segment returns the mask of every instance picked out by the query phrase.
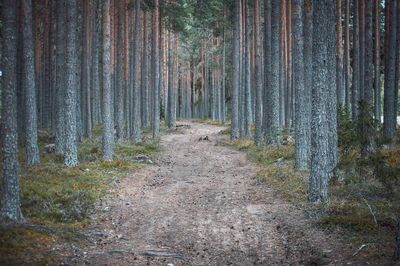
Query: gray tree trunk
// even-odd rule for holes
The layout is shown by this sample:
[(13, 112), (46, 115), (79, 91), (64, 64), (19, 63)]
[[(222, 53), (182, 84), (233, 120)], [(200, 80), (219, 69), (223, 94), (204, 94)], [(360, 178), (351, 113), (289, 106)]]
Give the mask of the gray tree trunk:
[(135, 13), (136, 11), (135, 28), (135, 35), (134, 48), (133, 53), (134, 51), (133, 72), (133, 110), (131, 140), (136, 143), (141, 141), (141, 124), (140, 103), (140, 99), (139, 76), (139, 65), (140, 63), (139, 58), (140, 36), (141, 32), (140, 21), (140, 10), (141, 0), (136, 0)]
[(104, 0), (103, 5), (103, 84), (102, 115), (103, 125), (102, 140), (103, 160), (112, 161), (113, 157), (114, 139), (113, 119), (111, 111), (111, 106), (112, 102), (111, 95), (111, 54), (110, 45), (111, 47), (110, 38), (111, 31), (110, 24), (110, 0)]
[(389, 11), (389, 28), (387, 40), (388, 40), (388, 50), (385, 68), (384, 95), (384, 113), (383, 134), (385, 138), (389, 139), (394, 140), (396, 133), (397, 117), (397, 104), (396, 91), (398, 87), (396, 83), (396, 66), (397, 60), (396, 56), (397, 52), (396, 50), (397, 26), (397, 19), (398, 13), (396, 12), (398, 3), (395, 1), (391, 1)]
[(24, 219), (20, 208), (19, 189), (19, 180), (18, 175), (19, 171), (18, 158), (18, 144), (17, 121), (17, 82), (16, 78), (17, 54), (17, 1), (11, 0), (4, 0), (2, 3), (1, 16), (2, 26), (1, 31), (2, 35), (2, 54), (1, 69), (3, 70), (2, 83), (1, 133), (2, 147), (2, 198), (0, 208), (0, 220), (9, 220), (17, 222)]
[(76, 121), (77, 115), (76, 116), (77, 108), (77, 88), (79, 84), (77, 72), (78, 70), (78, 33), (77, 31), (78, 25), (77, 21), (78, 17), (78, 5), (77, 0), (66, 1), (67, 18), (66, 21), (67, 28), (66, 35), (66, 87), (65, 110), (65, 118), (68, 122), (65, 126), (65, 143), (64, 164), (68, 166), (75, 166), (78, 164), (77, 151), (77, 125)]
[(251, 84), (250, 61), (250, 36), (249, 13), (249, 1), (245, 0), (245, 39), (244, 43), (245, 61), (244, 65), (245, 83), (245, 96), (244, 94), (245, 102), (245, 110), (244, 119), (245, 127), (244, 136), (248, 138), (251, 134), (252, 107), (251, 106)]
[(271, 120), (271, 108), (269, 107), (270, 103), (270, 99), (269, 95), (270, 95), (272, 87), (271, 86), (271, 44), (271, 0), (264, 0), (264, 81), (263, 114), (263, 123), (264, 139), (267, 140), (268, 138), (267, 130), (268, 124)]
[(350, 33), (349, 29), (350, 19), (350, 0), (345, 0), (345, 19), (344, 23), (345, 27), (345, 35), (344, 62), (344, 76), (345, 98), (345, 104), (346, 110), (351, 111), (350, 87)]
[(357, 120), (358, 116), (358, 108), (359, 104), (358, 103), (360, 99), (360, 53), (359, 46), (360, 48), (359, 31), (359, 9), (358, 5), (360, 4), (356, 0), (353, 7), (353, 14), (354, 12), (353, 19), (353, 64), (352, 69), (353, 67), (352, 82), (352, 116), (353, 120)]
[(328, 192), (328, 183), (331, 173), (329, 147), (329, 124), (326, 103), (329, 96), (328, 57), (328, 45), (327, 41), (328, 35), (328, 20), (330, 9), (328, 9), (330, 0), (313, 0), (313, 75), (312, 98), (312, 108), (311, 131), (312, 135), (311, 142), (311, 164), (309, 182), (309, 195), (308, 200), (312, 202), (323, 202), (329, 199)]
[[(222, 86), (221, 90), (222, 94), (221, 96), (222, 100), (222, 123), (225, 124), (226, 120), (226, 109), (225, 102), (226, 78), (226, 64), (225, 60), (226, 56), (226, 44), (225, 46), (226, 40), (226, 36), (225, 27), (223, 30), (223, 41), (222, 68)], [(194, 80), (194, 85), (196, 81), (197, 80)]]
[(330, 157), (330, 166), (332, 171), (335, 168), (338, 160), (337, 155), (338, 140), (337, 129), (337, 95), (336, 72), (336, 54), (337, 50), (335, 21), (336, 23), (336, 5), (334, 1), (328, 1), (327, 11), (328, 16), (325, 18), (327, 21), (327, 39), (324, 41), (328, 43), (328, 60), (329, 64), (327, 65), (328, 69), (328, 94), (326, 100), (326, 108), (328, 123), (328, 128), (329, 136), (328, 140), (329, 144), (329, 148), (328, 149)]
[(142, 73), (141, 80), (141, 88), (142, 90), (141, 95), (142, 99), (141, 103), (142, 111), (142, 126), (144, 127), (148, 125), (149, 121), (149, 81), (148, 77), (149, 73), (148, 65), (148, 47), (149, 43), (148, 36), (148, 12), (144, 12), (144, 28), (143, 49), (143, 53), (142, 64), (141, 75)]
[(234, 5), (234, 14), (233, 19), (234, 29), (232, 41), (232, 83), (231, 106), (231, 140), (235, 140), (239, 138), (239, 115), (238, 111), (239, 105), (239, 99), (238, 95), (239, 91), (239, 36), (240, 0), (235, 0)]
[(170, 129), (171, 128), (175, 126), (175, 122), (173, 119), (175, 115), (174, 115), (176, 111), (174, 107), (175, 96), (174, 85), (174, 57), (173, 53), (174, 49), (173, 47), (174, 43), (173, 36), (173, 34), (170, 30), (169, 35), (168, 57), (168, 106), (167, 125)]
[(381, 122), (381, 82), (380, 78), (381, 74), (380, 69), (380, 39), (381, 31), (380, 26), (381, 28), (380, 19), (380, 0), (374, 0), (374, 29), (375, 38), (374, 41), (374, 107), (375, 119)]
[(364, 99), (365, 79), (365, 0), (359, 0), (359, 36), (360, 44), (359, 48), (360, 52), (360, 99)]
[[(364, 93), (363, 98), (368, 106), (368, 110), (364, 110), (366, 115), (365, 119), (372, 120), (373, 118), (373, 111), (372, 113), (374, 91), (373, 88), (374, 77), (373, 74), (373, 47), (372, 24), (373, 20), (372, 15), (372, 0), (365, 0), (365, 64), (364, 71), (365, 69), (364, 80)], [(367, 125), (370, 124), (366, 121), (363, 121), (363, 125), (364, 139), (362, 140), (361, 151), (361, 156), (364, 158), (368, 158), (370, 154), (374, 151), (373, 136), (376, 131)], [(371, 113), (370, 110), (370, 106), (371, 108)]]
[[(123, 87), (123, 63), (124, 65), (123, 54), (124, 47), (123, 38), (123, 30), (124, 18), (123, 1), (121, 0), (115, 2), (114, 8), (116, 12), (116, 19), (115, 23), (117, 24), (115, 36), (116, 40), (116, 69), (115, 78), (116, 76), (115, 85), (115, 100), (116, 124), (115, 122), (116, 130), (116, 137), (117, 143), (123, 142), (124, 136), (123, 122), (124, 118), (124, 110)], [(136, 23), (140, 20), (137, 18)], [(133, 64), (134, 68), (137, 65)]]
[[(262, 64), (261, 55), (262, 51), (260, 31), (260, 0), (255, 0), (254, 4), (255, 4), (254, 10), (255, 28), (253, 29), (255, 33), (255, 49), (254, 53), (255, 57), (255, 86), (256, 90), (255, 115), (255, 129), (254, 142), (256, 146), (260, 146), (262, 139)], [(250, 94), (248, 98), (245, 100), (250, 102)], [(251, 119), (251, 115), (249, 118)]]
[(268, 119), (266, 127), (266, 143), (269, 144), (273, 143), (276, 140), (280, 126), (279, 119), (280, 103), (279, 105), (280, 97), (279, 99), (280, 81), (279, 76), (280, 68), (280, 12), (281, 14), (280, 0), (271, 0), (271, 11), (272, 9), (271, 18), (271, 68), (270, 89), (267, 93), (267, 97), (269, 98), (269, 104), (265, 107), (268, 108)]
[(64, 145), (65, 121), (65, 110), (64, 106), (65, 96), (65, 35), (65, 0), (61, 0), (56, 2), (56, 115), (55, 150), (55, 154), (63, 154), (65, 149)]
[(336, 82), (337, 100), (337, 104), (343, 107), (345, 106), (345, 90), (343, 80), (343, 49), (342, 26), (342, 0), (336, 0), (336, 23), (337, 45), (336, 68)]
[(295, 106), (295, 169), (302, 171), (308, 169), (309, 151), (310, 142), (309, 144), (310, 126), (310, 110), (311, 102), (309, 101), (310, 87), (305, 87), (304, 72), (304, 57), (303, 53), (304, 49), (303, 34), (303, 21), (302, 19), (303, 15), (302, 0), (292, 0), (292, 17), (294, 37), (293, 72), (293, 76), (294, 82), (293, 82), (296, 101)]
[(23, 72), (22, 89), (25, 94), (25, 104), (24, 104), (26, 111), (25, 121), (26, 125), (26, 165), (37, 165), (40, 161), (39, 150), (37, 140), (37, 120), (36, 97), (35, 72), (34, 67), (34, 41), (32, 29), (33, 22), (32, 13), (32, 1), (28, 0), (23, 0), (22, 3), (23, 29)]
[(158, 0), (154, 0), (155, 5), (155, 9), (153, 11), (153, 23), (152, 32), (153, 36), (152, 41), (152, 78), (153, 76), (152, 83), (152, 91), (153, 107), (152, 118), (153, 138), (158, 138), (160, 129), (160, 117), (159, 94), (159, 62), (159, 37), (158, 39), (159, 33), (159, 9)]

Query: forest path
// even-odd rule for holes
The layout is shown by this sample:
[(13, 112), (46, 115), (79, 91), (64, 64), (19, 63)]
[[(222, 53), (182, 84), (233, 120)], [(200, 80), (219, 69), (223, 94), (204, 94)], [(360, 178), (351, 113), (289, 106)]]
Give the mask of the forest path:
[[(252, 178), (259, 169), (254, 163), (248, 161), (245, 152), (236, 151), (224, 146), (217, 146), (216, 142), (229, 137), (218, 134), (224, 127), (193, 123), (189, 121), (182, 121), (191, 128), (180, 127), (172, 134), (162, 136), (160, 143), (163, 148), (156, 163), (142, 169), (123, 179), (115, 192), (102, 201), (99, 207), (107, 211), (95, 215), (93, 223), (85, 231), (88, 238), (74, 247), (74, 252), (63, 259), (66, 264), (119, 265), (241, 265), (302, 264), (310, 259), (308, 240), (310, 233), (300, 233), (293, 229), (299, 226), (303, 228), (307, 220), (299, 209), (282, 201), (268, 188), (263, 185), (257, 186)], [(324, 239), (325, 235), (320, 232), (311, 232), (314, 237)], [(209, 140), (199, 141), (199, 137), (208, 136)], [(336, 248), (334, 243), (331, 248)]]

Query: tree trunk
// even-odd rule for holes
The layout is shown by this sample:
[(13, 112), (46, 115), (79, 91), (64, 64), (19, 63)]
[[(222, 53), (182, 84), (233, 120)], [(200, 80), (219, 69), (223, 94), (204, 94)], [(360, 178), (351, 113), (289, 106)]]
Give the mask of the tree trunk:
[(344, 58), (344, 80), (345, 100), (345, 104), (346, 110), (351, 111), (350, 89), (350, 33), (349, 29), (350, 21), (350, 0), (345, 0), (345, 22), (344, 20), (345, 26), (345, 37)]
[(158, 0), (154, 0), (155, 7), (152, 13), (153, 17), (152, 26), (153, 24), (153, 28), (152, 35), (153, 33), (152, 42), (152, 77), (153, 75), (152, 84), (152, 89), (153, 107), (152, 118), (153, 138), (158, 138), (160, 129), (160, 117), (159, 94), (159, 47), (158, 39), (159, 33), (159, 9)]
[(25, 109), (26, 115), (25, 119), (26, 127), (26, 165), (37, 165), (40, 161), (39, 150), (37, 140), (37, 120), (36, 97), (35, 72), (34, 71), (34, 42), (32, 28), (33, 19), (32, 16), (32, 1), (28, 0), (22, 0), (23, 30), (23, 72), (22, 89), (25, 94)]
[(353, 59), (352, 90), (352, 117), (354, 121), (358, 119), (358, 103), (360, 99), (360, 51), (359, 49), (360, 45), (359, 41), (359, 2), (355, 1), (353, 8), (353, 14), (354, 12), (353, 19)]
[(174, 87), (174, 79), (173, 81), (174, 73), (174, 66), (173, 45), (173, 34), (170, 30), (169, 35), (168, 57), (168, 105), (167, 126), (170, 128), (174, 127), (175, 120), (174, 122), (173, 120), (174, 114), (176, 111), (174, 107), (174, 100), (175, 96)]
[(251, 110), (252, 112), (251, 103), (251, 84), (250, 61), (250, 36), (249, 13), (249, 1), (245, 0), (245, 38), (244, 42), (245, 62), (244, 66), (245, 82), (245, 109), (244, 120), (245, 126), (244, 137), (250, 137), (251, 133), (251, 115), (252, 117)]
[(268, 138), (268, 130), (269, 124), (271, 120), (271, 108), (269, 107), (271, 102), (270, 97), (271, 92), (272, 88), (271, 83), (271, 50), (271, 0), (264, 0), (264, 86), (263, 109), (263, 123), (264, 139), (267, 140)]
[(337, 127), (337, 95), (336, 72), (336, 54), (337, 50), (336, 43), (336, 33), (335, 24), (336, 18), (335, 14), (336, 6), (334, 1), (328, 1), (327, 12), (328, 16), (325, 18), (327, 21), (327, 39), (324, 41), (328, 44), (327, 49), (328, 55), (328, 59), (329, 64), (327, 64), (328, 76), (328, 94), (326, 100), (326, 109), (328, 124), (328, 128), (329, 136), (328, 141), (329, 145), (328, 149), (330, 157), (329, 156), (330, 161), (329, 163), (332, 171), (335, 168), (338, 160), (337, 153), (338, 142)]
[(79, 83), (77, 74), (78, 68), (78, 30), (77, 32), (78, 25), (77, 21), (78, 17), (78, 0), (72, 0), (66, 2), (67, 18), (66, 23), (67, 27), (66, 36), (66, 87), (65, 110), (65, 118), (68, 123), (66, 123), (65, 134), (65, 143), (64, 164), (68, 166), (75, 166), (78, 164), (77, 151), (77, 141), (76, 137), (77, 127), (76, 121), (77, 117), (76, 113), (77, 111), (77, 88)]
[(104, 0), (103, 5), (103, 84), (102, 115), (103, 125), (102, 140), (103, 160), (110, 161), (113, 159), (114, 137), (113, 119), (111, 111), (111, 106), (112, 102), (111, 95), (111, 49), (110, 50), (111, 43), (110, 36), (111, 32), (110, 13), (110, 0)]
[(396, 12), (398, 3), (394, 0), (390, 1), (389, 13), (389, 29), (387, 33), (388, 47), (388, 51), (389, 52), (385, 53), (386, 59), (385, 71), (384, 92), (384, 113), (383, 134), (386, 139), (394, 140), (396, 134), (397, 116), (397, 102), (396, 91), (398, 87), (396, 83), (396, 78), (397, 60), (396, 56), (397, 52), (396, 42), (397, 34), (397, 19), (398, 13)]
[[(254, 4), (255, 4), (254, 10), (255, 28), (253, 29), (255, 34), (255, 82), (256, 92), (255, 125), (255, 129), (254, 142), (257, 147), (261, 144), (262, 136), (262, 75), (261, 52), (261, 47), (260, 24), (260, 0), (255, 0)], [(250, 101), (250, 94), (249, 99)]]
[(304, 60), (303, 53), (304, 49), (303, 34), (302, 7), (302, 0), (292, 0), (292, 16), (294, 37), (293, 72), (293, 82), (296, 101), (295, 106), (295, 169), (302, 171), (308, 169), (309, 151), (308, 135), (310, 134), (310, 125), (309, 117), (310, 113), (306, 106), (311, 106), (311, 102), (308, 102), (309, 88), (306, 88), (304, 84)]
[(363, 128), (363, 136), (361, 148), (361, 157), (367, 159), (374, 149), (373, 138), (375, 131), (372, 127), (368, 126), (369, 122), (373, 120), (373, 114), (372, 110), (373, 104), (373, 97), (374, 93), (373, 88), (373, 48), (372, 25), (373, 20), (372, 15), (372, 0), (365, 0), (365, 66), (364, 68), (365, 72), (364, 76), (365, 80), (364, 94), (363, 99), (367, 105), (364, 111)]
[(266, 127), (266, 143), (270, 144), (277, 140), (278, 131), (280, 127), (279, 122), (279, 87), (280, 89), (279, 81), (280, 55), (279, 51), (280, 45), (280, 0), (271, 0), (271, 11), (272, 9), (271, 18), (271, 68), (270, 89), (267, 93), (270, 103), (266, 106), (269, 115)]
[(305, 89), (304, 94), (306, 105), (304, 111), (306, 115), (305, 120), (306, 129), (305, 139), (306, 137), (308, 158), (310, 159), (311, 145), (311, 129), (312, 97), (312, 84), (313, 70), (312, 66), (313, 62), (312, 56), (313, 40), (313, 30), (312, 17), (313, 11), (312, 0), (304, 0), (304, 26), (303, 30), (304, 38), (304, 75), (304, 85)]
[(139, 59), (140, 35), (141, 31), (140, 26), (140, 10), (141, 0), (136, 0), (135, 12), (136, 12), (134, 44), (133, 53), (134, 53), (133, 70), (133, 110), (131, 140), (136, 143), (141, 141), (141, 125), (140, 104), (140, 99), (139, 76), (139, 65), (140, 63)]
[(231, 140), (235, 140), (239, 138), (239, 116), (238, 112), (239, 104), (239, 99), (238, 95), (239, 91), (239, 35), (239, 30), (240, 22), (239, 24), (240, 14), (240, 0), (235, 0), (234, 5), (234, 13), (233, 20), (234, 28), (232, 42), (232, 84), (231, 107)]
[(341, 6), (342, 0), (336, 0), (336, 44), (337, 48), (336, 65), (336, 83), (337, 99), (337, 103), (339, 106), (344, 107), (345, 105), (345, 90), (343, 80), (343, 50), (342, 27), (342, 8)]
[(2, 35), (2, 57), (1, 68), (4, 72), (2, 78), (2, 104), (1, 113), (2, 119), (1, 123), (2, 157), (2, 198), (0, 208), (0, 220), (10, 220), (16, 222), (20, 221), (24, 219), (20, 208), (19, 189), (19, 180), (18, 175), (19, 171), (18, 158), (18, 144), (17, 121), (17, 82), (16, 78), (17, 52), (17, 1), (11, 0), (4, 0), (2, 4), (1, 15), (2, 26), (1, 31)]
[(381, 31), (380, 26), (381, 28), (380, 19), (380, 0), (374, 0), (374, 15), (373, 13), (374, 19), (374, 36), (375, 34), (374, 43), (374, 97), (374, 107), (375, 119), (381, 122), (381, 82), (380, 78), (381, 74), (380, 67), (380, 39)]
[(148, 77), (149, 73), (148, 68), (148, 45), (149, 41), (148, 36), (148, 12), (144, 12), (144, 28), (143, 49), (143, 53), (142, 64), (141, 75), (142, 73), (141, 80), (141, 85), (142, 93), (141, 91), (142, 102), (141, 100), (142, 108), (142, 126), (144, 127), (148, 125), (149, 119), (149, 106), (148, 102), (149, 94), (148, 86), (149, 88), (149, 81)]
[(329, 97), (328, 56), (328, 45), (327, 40), (329, 31), (328, 28), (329, 7), (330, 0), (313, 0), (313, 75), (312, 98), (312, 108), (311, 131), (312, 135), (311, 148), (311, 164), (309, 182), (309, 193), (308, 200), (312, 202), (323, 202), (329, 200), (328, 191), (328, 181), (331, 174), (329, 150), (329, 124), (326, 103)]

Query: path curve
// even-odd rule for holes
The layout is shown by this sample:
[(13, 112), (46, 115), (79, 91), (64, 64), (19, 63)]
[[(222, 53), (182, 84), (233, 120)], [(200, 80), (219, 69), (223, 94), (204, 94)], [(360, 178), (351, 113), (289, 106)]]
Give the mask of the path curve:
[[(74, 247), (74, 253), (63, 259), (66, 264), (120, 265), (260, 265), (303, 264), (308, 259), (298, 235), (294, 236), (290, 224), (300, 218), (302, 212), (278, 199), (266, 186), (256, 186), (252, 178), (259, 169), (254, 163), (248, 161), (245, 153), (221, 146), (217, 146), (216, 142), (228, 137), (217, 134), (225, 127), (200, 124), (184, 121), (191, 128), (178, 128), (176, 133), (162, 136), (160, 143), (163, 149), (156, 163), (138, 171), (122, 180), (119, 188), (102, 202), (100, 207), (106, 211), (101, 214), (97, 214), (92, 224), (86, 231), (88, 239)], [(207, 136), (209, 140), (198, 140)]]

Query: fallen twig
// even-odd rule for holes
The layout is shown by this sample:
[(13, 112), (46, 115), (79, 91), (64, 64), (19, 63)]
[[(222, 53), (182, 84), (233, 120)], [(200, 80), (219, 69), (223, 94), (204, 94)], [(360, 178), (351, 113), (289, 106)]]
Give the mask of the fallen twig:
[(358, 250), (354, 252), (352, 256), (356, 256), (363, 248), (369, 245), (370, 244), (362, 244), (358, 249)]
[(151, 249), (147, 250), (112, 250), (108, 252), (111, 253), (127, 253), (139, 255), (148, 256), (166, 257), (170, 257), (180, 259), (185, 261), (185, 258), (183, 254), (173, 253), (164, 253), (166, 254), (160, 253), (154, 253), (157, 252), (165, 252), (168, 250), (154, 250)]
[(373, 219), (375, 223), (376, 227), (378, 227), (378, 225), (376, 217), (371, 207), (367, 201), (362, 195), (360, 191), (360, 195), (363, 200), (369, 209), (370, 212), (373, 217)]

